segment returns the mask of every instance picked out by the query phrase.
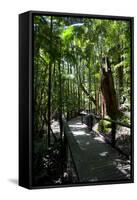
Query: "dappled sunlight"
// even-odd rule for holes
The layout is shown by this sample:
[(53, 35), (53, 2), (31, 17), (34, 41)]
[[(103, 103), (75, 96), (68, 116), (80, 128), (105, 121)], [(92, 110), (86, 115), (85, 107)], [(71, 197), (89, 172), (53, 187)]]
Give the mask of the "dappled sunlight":
[(58, 121), (52, 120), (52, 122), (51, 127), (54, 133), (59, 133), (60, 132), (60, 128), (59, 123)]
[(92, 128), (93, 131), (98, 132), (98, 123), (95, 123)]
[(104, 138), (100, 136), (97, 136), (93, 138), (93, 139), (102, 143), (106, 143), (105, 142)]
[(83, 131), (77, 131), (75, 132), (74, 130), (73, 135), (76, 136), (81, 135), (85, 135), (87, 134)]
[(82, 122), (79, 122), (75, 124), (78, 125), (85, 125), (85, 126), (87, 125), (80, 123)]
[(90, 145), (90, 144), (89, 140), (87, 143), (86, 141), (86, 145)]
[(79, 122), (75, 123), (77, 124), (70, 124), (69, 126), (71, 130), (72, 131), (74, 136), (88, 135), (90, 135), (90, 133), (89, 133), (86, 125)]
[(120, 172), (126, 175), (127, 175), (127, 169), (129, 172), (130, 168), (129, 166), (124, 166), (124, 167), (121, 165), (119, 165), (116, 167), (119, 171), (120, 169)]
[[(71, 120), (71, 124), (69, 126), (72, 132), (72, 133), (76, 140), (77, 144), (79, 147), (81, 151), (79, 153), (81, 156), (81, 161), (82, 163), (86, 163), (86, 165), (88, 169), (88, 174), (91, 174), (87, 177), (87, 181), (94, 182), (101, 180), (109, 180), (111, 176), (114, 180), (125, 179), (130, 178), (130, 164), (126, 162), (126, 164), (124, 158), (120, 156), (120, 154), (109, 145), (106, 142), (104, 138), (101, 134), (97, 133), (98, 124), (96, 123), (93, 127), (92, 131), (89, 130), (86, 125), (81, 123), (79, 118), (78, 122), (78, 118), (75, 118), (73, 124)], [(81, 173), (83, 173), (85, 177), (87, 173), (87, 172), (82, 171)]]
[[(89, 131), (88, 133), (87, 130), (77, 129), (73, 130), (75, 129), (72, 129), (73, 135), (76, 136), (81, 136), (86, 137), (91, 135)], [(91, 138), (86, 138), (89, 140)], [(82, 141), (82, 138), (81, 139)], [(84, 138), (83, 137), (83, 139), (84, 139)]]
[(107, 150), (106, 152), (99, 153), (99, 155), (103, 157), (108, 155), (108, 154)]
[(69, 127), (72, 128), (82, 128), (80, 129), (85, 128), (86, 128), (88, 127), (84, 124), (79, 125), (81, 124), (75, 124), (71, 125), (70, 123)]
[(123, 163), (121, 162), (117, 163), (119, 162), (114, 162), (116, 165), (116, 167), (121, 173), (126, 175), (128, 179), (129, 177), (130, 179), (130, 163)]

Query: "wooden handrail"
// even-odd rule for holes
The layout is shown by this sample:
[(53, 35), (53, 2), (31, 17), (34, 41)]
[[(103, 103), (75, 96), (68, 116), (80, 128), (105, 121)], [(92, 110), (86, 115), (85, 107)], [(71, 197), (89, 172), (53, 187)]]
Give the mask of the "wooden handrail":
[[(78, 146), (76, 141), (69, 127), (65, 118), (63, 117), (62, 121), (63, 120), (64, 136), (66, 139), (67, 143), (70, 153), (74, 168), (77, 178), (79, 181), (79, 176), (76, 164), (74, 159), (74, 155), (72, 154), (76, 154), (77, 158), (79, 155), (80, 150), (79, 146)], [(72, 151), (72, 147), (73, 145), (73, 149)], [(78, 160), (80, 161), (80, 157)]]
[(131, 128), (131, 125), (129, 124), (125, 124), (121, 122), (110, 119), (101, 117), (101, 116), (93, 114), (94, 113), (91, 113), (86, 116), (90, 116), (91, 115), (97, 119), (104, 120), (111, 122), (124, 127)]

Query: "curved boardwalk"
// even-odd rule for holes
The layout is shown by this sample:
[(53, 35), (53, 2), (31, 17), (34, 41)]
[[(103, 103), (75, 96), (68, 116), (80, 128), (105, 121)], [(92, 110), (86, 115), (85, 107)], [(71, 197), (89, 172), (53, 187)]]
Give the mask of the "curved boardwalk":
[[(81, 123), (80, 117), (77, 117), (77, 118), (70, 120), (68, 124), (76, 142), (77, 147), (77, 151), (75, 151), (76, 147), (74, 147), (73, 155), (78, 173), (80, 182), (86, 182), (91, 181), (89, 182), (104, 181), (125, 180), (130, 179), (130, 161), (126, 159), (125, 158), (124, 156), (120, 155), (118, 151), (111, 147), (111, 145), (106, 143), (103, 137), (103, 136), (92, 131), (89, 131), (86, 125)], [(73, 151), (73, 146), (72, 149)]]

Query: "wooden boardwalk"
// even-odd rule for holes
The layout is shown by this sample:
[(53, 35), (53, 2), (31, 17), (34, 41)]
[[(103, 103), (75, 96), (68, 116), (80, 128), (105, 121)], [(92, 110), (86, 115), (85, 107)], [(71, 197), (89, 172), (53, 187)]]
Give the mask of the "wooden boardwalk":
[(111, 145), (106, 143), (103, 137), (103, 136), (92, 131), (89, 131), (86, 125), (81, 123), (80, 117), (77, 117), (77, 118), (70, 120), (68, 124), (72, 134), (75, 140), (75, 144), (71, 144), (76, 147), (72, 148), (71, 148), (78, 174), (80, 183), (81, 182), (87, 182), (106, 181), (125, 180), (130, 179), (130, 161), (126, 159), (125, 158), (125, 157), (119, 154), (118, 151), (111, 147)]

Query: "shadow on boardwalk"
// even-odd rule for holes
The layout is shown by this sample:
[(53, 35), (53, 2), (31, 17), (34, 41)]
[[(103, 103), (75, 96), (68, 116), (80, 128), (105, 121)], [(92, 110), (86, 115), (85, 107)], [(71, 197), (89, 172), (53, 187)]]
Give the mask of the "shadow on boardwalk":
[(78, 146), (79, 152), (78, 150), (77, 155), (75, 152), (71, 152), (75, 154), (73, 154), (79, 177), (80, 182), (89, 182), (102, 181), (106, 181), (125, 180), (130, 179), (130, 161), (128, 160), (108, 144), (104, 140), (103, 136), (92, 131), (89, 131), (86, 125), (81, 123), (80, 117), (77, 117), (77, 118), (70, 120), (68, 124), (70, 128)]

